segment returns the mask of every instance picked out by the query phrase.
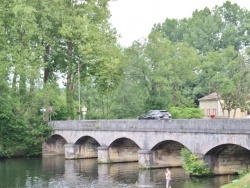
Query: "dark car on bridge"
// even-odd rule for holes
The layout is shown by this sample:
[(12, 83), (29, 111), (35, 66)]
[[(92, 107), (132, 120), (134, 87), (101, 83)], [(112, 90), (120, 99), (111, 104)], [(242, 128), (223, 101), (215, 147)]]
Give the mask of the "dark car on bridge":
[(151, 119), (154, 120), (158, 120), (171, 119), (171, 114), (166, 110), (150, 110), (149, 112), (139, 117), (139, 120), (147, 120)]

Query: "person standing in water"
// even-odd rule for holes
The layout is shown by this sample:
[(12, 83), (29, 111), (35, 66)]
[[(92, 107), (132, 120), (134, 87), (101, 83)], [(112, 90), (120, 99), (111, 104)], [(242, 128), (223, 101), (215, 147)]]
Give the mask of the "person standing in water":
[(166, 179), (166, 188), (171, 188), (171, 173), (169, 169), (170, 168), (167, 168), (165, 173)]

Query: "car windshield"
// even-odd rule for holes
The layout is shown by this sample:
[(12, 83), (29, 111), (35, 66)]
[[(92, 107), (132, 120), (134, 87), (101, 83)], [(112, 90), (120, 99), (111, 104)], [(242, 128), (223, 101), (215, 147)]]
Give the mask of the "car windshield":
[(160, 112), (164, 115), (168, 115), (169, 113), (166, 111), (162, 111)]
[(151, 116), (154, 115), (168, 115), (168, 112), (166, 111), (149, 111), (146, 115), (150, 116), (151, 114)]
[(149, 110), (151, 111), (147, 111), (149, 112), (139, 117), (139, 119), (171, 119), (171, 114), (166, 110)]

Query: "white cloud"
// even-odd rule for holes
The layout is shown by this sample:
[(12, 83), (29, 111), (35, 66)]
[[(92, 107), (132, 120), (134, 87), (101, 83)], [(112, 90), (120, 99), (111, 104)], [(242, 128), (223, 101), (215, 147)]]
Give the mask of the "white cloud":
[[(133, 41), (147, 36), (150, 32), (152, 28), (155, 23), (162, 23), (167, 18), (174, 18), (178, 19), (187, 18), (192, 16), (192, 12), (197, 9), (200, 10), (206, 7), (212, 8), (217, 5), (221, 6), (226, 0), (118, 0), (114, 1), (111, 1), (109, 5), (110, 9), (112, 15), (110, 19), (110, 23), (115, 27), (122, 37), (119, 41), (122, 45), (127, 46), (131, 45)], [(250, 4), (249, 0), (231, 0), (232, 3), (237, 3), (240, 7), (250, 9)]]

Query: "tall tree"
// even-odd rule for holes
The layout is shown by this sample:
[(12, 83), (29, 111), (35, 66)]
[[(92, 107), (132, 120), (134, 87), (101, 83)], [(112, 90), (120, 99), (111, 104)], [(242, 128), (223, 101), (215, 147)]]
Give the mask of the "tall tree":
[[(227, 110), (229, 118), (233, 110), (235, 115), (236, 108), (240, 108), (244, 112), (247, 108), (248, 103), (246, 103), (249, 99), (250, 85), (248, 81), (250, 77), (250, 71), (249, 60), (245, 59), (243, 55), (236, 51), (235, 51), (233, 46), (229, 47), (218, 52), (213, 52), (208, 55), (203, 66), (207, 73), (210, 77), (210, 81), (211, 85), (210, 86), (211, 90), (219, 93), (218, 97), (219, 97), (223, 111)], [(205, 64), (207, 65), (205, 68)]]
[(197, 51), (196, 51), (185, 43), (181, 43), (173, 44), (167, 39), (163, 39), (159, 33), (151, 33), (145, 52), (147, 56), (147, 60), (149, 64), (149, 72), (147, 76), (149, 86), (150, 100), (157, 99), (157, 96), (162, 96), (159, 102), (156, 107), (161, 107), (160, 104), (179, 106), (186, 105), (188, 106), (192, 104), (192, 101), (190, 104), (190, 99), (184, 95), (184, 88), (187, 82), (192, 81), (196, 78), (196, 71), (199, 70), (199, 66), (200, 60)]
[[(114, 66), (119, 66), (119, 59), (117, 62), (117, 58), (107, 57), (111, 54), (107, 51), (115, 48), (116, 39), (115, 32), (110, 27), (108, 23), (109, 13), (107, 6), (108, 0), (101, 0), (97, 1), (91, 0), (81, 2), (69, 1), (64, 1), (59, 4), (62, 9), (61, 16), (62, 22), (62, 26), (59, 31), (61, 38), (61, 52), (64, 51), (61, 67), (61, 71), (66, 74), (66, 93), (67, 99), (68, 119), (74, 119), (75, 115), (74, 96), (74, 84), (77, 77), (78, 67), (81, 74), (84, 75), (99, 75), (96, 79), (99, 84), (101, 79), (106, 79), (103, 83), (111, 78), (100, 76), (101, 72), (106, 71), (105, 70), (114, 72), (115, 68), (107, 65), (112, 62)], [(114, 83), (115, 82), (110, 81), (108, 87)], [(83, 79), (83, 76), (80, 78)]]

